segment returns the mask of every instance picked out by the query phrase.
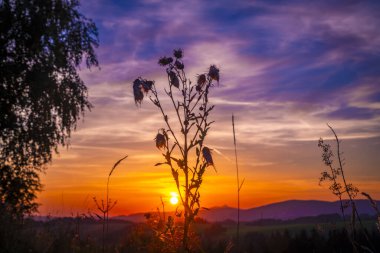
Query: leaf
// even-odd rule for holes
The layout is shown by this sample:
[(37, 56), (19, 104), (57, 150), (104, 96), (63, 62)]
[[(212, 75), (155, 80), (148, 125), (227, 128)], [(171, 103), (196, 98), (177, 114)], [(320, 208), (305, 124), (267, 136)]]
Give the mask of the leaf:
[(172, 169), (172, 173), (173, 177), (175, 180), (177, 187), (178, 189), (179, 187), (179, 177), (178, 179), (179, 175), (178, 172), (176, 170)]

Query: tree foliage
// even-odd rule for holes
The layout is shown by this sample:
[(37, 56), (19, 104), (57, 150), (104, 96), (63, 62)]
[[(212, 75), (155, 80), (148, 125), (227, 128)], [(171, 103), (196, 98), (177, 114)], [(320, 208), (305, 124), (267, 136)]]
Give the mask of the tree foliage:
[(34, 201), (36, 197), (36, 192), (38, 192), (41, 188), (38, 175), (34, 170), (21, 169), (20, 167), (13, 168), (9, 166), (3, 166), (0, 172), (0, 209), (2, 214), (6, 214), (10, 215), (12, 219), (17, 219), (22, 218), (22, 216), (26, 214), (30, 214), (36, 211), (38, 206)]
[(50, 161), (52, 153), (57, 151), (58, 145), (67, 145), (71, 130), (74, 129), (77, 121), (86, 109), (90, 109), (91, 105), (87, 98), (87, 90), (77, 71), (83, 60), (88, 68), (99, 65), (94, 50), (98, 45), (98, 37), (96, 25), (78, 11), (78, 0), (1, 0), (0, 5), (0, 166), (8, 165), (23, 168), (38, 168)]

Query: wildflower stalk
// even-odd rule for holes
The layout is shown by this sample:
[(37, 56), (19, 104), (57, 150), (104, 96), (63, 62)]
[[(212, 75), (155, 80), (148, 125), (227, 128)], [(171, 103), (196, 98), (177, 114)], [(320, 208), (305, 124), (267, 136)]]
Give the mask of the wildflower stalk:
[[(333, 167), (333, 162), (332, 157), (334, 156), (329, 144), (325, 144), (322, 138), (320, 138), (318, 145), (323, 150), (322, 155), (325, 165), (329, 167), (331, 174), (326, 171), (322, 172), (322, 175), (320, 179), (320, 183), (326, 180), (331, 181), (330, 189), (334, 195), (338, 196), (340, 202), (343, 219), (345, 225), (346, 225), (343, 201), (343, 194), (345, 193), (348, 197), (351, 208), (352, 209), (350, 225), (352, 235), (349, 233), (349, 239), (352, 245), (355, 252), (360, 252), (357, 246), (364, 247), (364, 246), (358, 244), (355, 239), (356, 235), (356, 219), (357, 219), (363, 232), (367, 242), (370, 247), (374, 250), (374, 247), (364, 226), (362, 223), (360, 216), (355, 204), (354, 199), (359, 191), (355, 186), (347, 182), (344, 172), (343, 165), (342, 153), (340, 150), (340, 141), (335, 131), (331, 126), (327, 124), (330, 129), (334, 135), (337, 146), (337, 153), (338, 167), (336, 168)], [(340, 175), (340, 183), (338, 181)], [(367, 248), (371, 252), (373, 251)]]
[[(160, 101), (158, 93), (154, 81), (150, 81), (140, 78), (136, 79), (133, 84), (134, 95), (136, 104), (141, 104), (144, 94), (150, 93), (149, 99), (159, 109), (165, 122), (166, 128), (161, 128), (157, 134), (155, 139), (157, 148), (161, 150), (165, 162), (157, 163), (156, 166), (164, 165), (168, 166), (170, 170), (175, 183), (178, 194), (184, 209), (184, 218), (182, 240), (182, 251), (189, 252), (191, 247), (189, 240), (190, 226), (199, 212), (200, 206), (200, 196), (199, 189), (202, 183), (203, 177), (207, 167), (214, 166), (210, 149), (203, 144), (212, 123), (208, 121), (208, 116), (214, 107), (208, 105), (208, 98), (209, 88), (214, 86), (214, 81), (219, 81), (219, 71), (216, 67), (212, 65), (207, 73), (199, 75), (196, 84), (187, 79), (182, 60), (183, 53), (182, 50), (174, 50), (174, 61), (172, 57), (163, 57), (159, 60), (159, 64), (165, 67), (169, 84), (169, 88), (164, 90), (169, 99), (179, 126), (179, 131), (175, 131), (166, 111)], [(191, 164), (190, 157), (195, 154), (196, 158), (194, 164)]]
[(343, 168), (343, 163), (341, 157), (340, 145), (340, 141), (335, 131), (331, 126), (327, 124), (327, 125), (330, 129), (334, 135), (336, 141), (337, 147), (337, 154), (339, 165), (339, 167), (342, 178), (344, 185), (345, 191), (347, 194), (349, 198), (352, 209), (352, 220), (351, 224), (354, 235), (355, 237), (355, 215), (356, 217), (367, 241), (372, 248), (374, 248), (374, 247), (364, 226), (361, 220), (359, 213), (357, 209), (353, 198), (354, 198), (359, 190), (355, 187), (352, 186), (352, 184), (348, 184), (346, 180)]

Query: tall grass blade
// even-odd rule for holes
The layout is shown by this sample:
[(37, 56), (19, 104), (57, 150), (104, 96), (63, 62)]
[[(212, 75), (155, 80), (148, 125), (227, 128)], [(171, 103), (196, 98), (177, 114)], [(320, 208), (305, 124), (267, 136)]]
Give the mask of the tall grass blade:
[(232, 113), (232, 121), (233, 135), (235, 154), (236, 173), (237, 177), (237, 197), (238, 201), (237, 216), (237, 252), (241, 251), (240, 250), (239, 240), (240, 234), (240, 191), (242, 187), (245, 180), (244, 178), (240, 184), (239, 173), (238, 163), (237, 152), (236, 136), (235, 131), (235, 123), (234, 116)]
[(126, 155), (126, 156), (117, 161), (113, 166), (109, 174), (109, 178), (110, 177), (115, 169), (122, 161), (128, 157), (128, 155)]

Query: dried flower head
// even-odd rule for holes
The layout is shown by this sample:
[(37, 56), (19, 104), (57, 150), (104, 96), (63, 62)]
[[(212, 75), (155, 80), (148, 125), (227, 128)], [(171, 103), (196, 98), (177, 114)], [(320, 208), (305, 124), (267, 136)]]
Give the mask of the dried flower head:
[(333, 161), (332, 159), (333, 155), (333, 153), (329, 144), (324, 143), (323, 139), (321, 137), (318, 143), (318, 148), (319, 146), (322, 150), (322, 159), (326, 166), (328, 166), (332, 165)]
[(197, 80), (197, 84), (196, 89), (198, 92), (202, 90), (203, 87), (206, 83), (206, 75), (204, 74), (200, 74), (202, 75), (198, 75)]
[(182, 70), (184, 69), (184, 64), (178, 60), (176, 60), (174, 64), (177, 69)]
[(171, 71), (169, 72), (168, 73), (170, 81), (171, 84), (177, 88), (179, 88), (179, 80), (176, 74), (174, 73), (176, 72)]
[(151, 90), (153, 85), (154, 85), (154, 82), (152, 81), (151, 81), (146, 80), (142, 81), (142, 88), (145, 93), (147, 93)]
[(207, 147), (203, 147), (202, 151), (203, 157), (208, 167), (209, 166), (214, 166), (213, 160), (212, 157), (211, 150)]
[(165, 66), (173, 62), (173, 58), (171, 57), (161, 57), (158, 62), (159, 65), (164, 66)]
[(165, 131), (162, 128), (162, 133), (158, 132), (155, 138), (156, 143), (156, 147), (159, 149), (164, 148), (166, 148), (166, 145), (167, 139)]
[(211, 79), (216, 81), (219, 82), (219, 70), (215, 65), (211, 65), (209, 69), (209, 70), (208, 74)]
[(173, 54), (176, 58), (181, 59), (183, 56), (183, 50), (179, 48), (179, 49), (174, 50), (173, 53)]
[(134, 98), (136, 105), (141, 103), (143, 99), (144, 95), (142, 91), (142, 83), (141, 79), (136, 79), (133, 83), (133, 88)]

